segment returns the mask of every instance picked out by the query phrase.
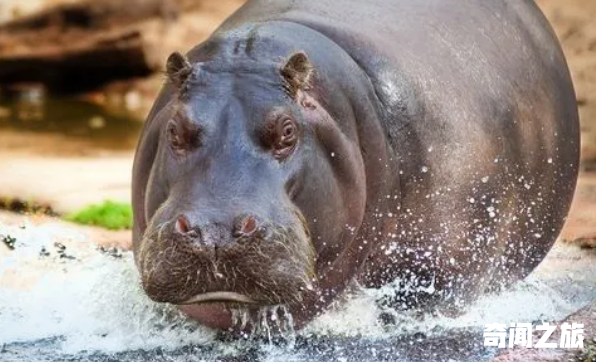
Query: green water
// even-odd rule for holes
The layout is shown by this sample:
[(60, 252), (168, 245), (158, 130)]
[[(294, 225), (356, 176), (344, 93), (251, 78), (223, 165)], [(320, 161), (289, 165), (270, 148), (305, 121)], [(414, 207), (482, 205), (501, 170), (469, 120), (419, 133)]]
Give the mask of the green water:
[[(48, 147), (38, 140), (51, 140), (53, 145), (68, 143), (73, 140), (83, 145), (88, 150), (112, 150), (116, 151), (133, 150), (136, 145), (143, 123), (141, 117), (134, 117), (125, 111), (117, 112), (110, 112), (96, 104), (75, 98), (63, 97), (46, 97), (43, 93), (31, 92), (24, 92), (18, 95), (0, 97), (0, 134), (8, 141), (30, 142), (27, 136), (31, 136), (31, 143), (27, 145), (29, 149), (37, 150), (35, 142), (39, 144), (38, 148)], [(43, 148), (36, 151), (44, 152)]]

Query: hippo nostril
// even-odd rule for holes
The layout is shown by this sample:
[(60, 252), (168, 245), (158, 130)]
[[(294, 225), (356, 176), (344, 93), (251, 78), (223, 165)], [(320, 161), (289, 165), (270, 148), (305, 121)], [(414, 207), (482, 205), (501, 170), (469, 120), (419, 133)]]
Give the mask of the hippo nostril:
[(258, 222), (254, 216), (246, 216), (238, 223), (234, 231), (234, 236), (237, 237), (248, 236), (254, 233), (258, 228)]
[(190, 227), (188, 219), (183, 215), (182, 215), (178, 217), (176, 224), (176, 231), (182, 234), (186, 234), (190, 231)]
[(187, 217), (183, 215), (180, 215), (177, 220), (176, 223), (175, 227), (177, 232), (191, 237), (197, 237), (198, 235), (197, 231), (192, 228), (189, 221)]

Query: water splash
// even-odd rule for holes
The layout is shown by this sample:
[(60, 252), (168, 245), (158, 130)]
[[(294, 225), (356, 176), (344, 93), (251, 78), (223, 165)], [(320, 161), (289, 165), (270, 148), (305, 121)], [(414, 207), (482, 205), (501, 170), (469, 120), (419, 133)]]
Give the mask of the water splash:
[(293, 317), (289, 308), (285, 305), (276, 305), (274, 306), (262, 307), (257, 310), (249, 310), (248, 308), (236, 309), (232, 309), (232, 316), (233, 324), (238, 330), (245, 331), (241, 333), (245, 339), (254, 340), (260, 338), (264, 338), (265, 342), (269, 344), (283, 344), (292, 349), (295, 344), (297, 334), (294, 327)]
[[(214, 333), (185, 318), (174, 307), (153, 303), (142, 292), (131, 253), (124, 253), (120, 259), (99, 253), (79, 234), (55, 224), (45, 224), (39, 226), (10, 227), (0, 224), (0, 234), (13, 236), (17, 241), (15, 250), (0, 258), (0, 326), (0, 344), (56, 337), (61, 337), (61, 348), (64, 353), (74, 353), (84, 350), (100, 350), (112, 352), (130, 349), (163, 347), (171, 348), (192, 343), (203, 344), (213, 339)], [(63, 257), (56, 245), (65, 245), (69, 258)]]
[[(211, 346), (218, 355), (238, 353), (238, 343), (249, 344), (258, 350), (262, 361), (306, 361), (295, 346), (305, 339), (321, 340), (352, 337), (358, 340), (394, 341), (397, 336), (442, 334), (468, 327), (478, 328), (488, 323), (555, 321), (579, 308), (585, 300), (595, 296), (594, 290), (582, 289), (585, 299), (567, 298), (553, 284), (579, 285), (560, 278), (587, 275), (586, 264), (579, 266), (575, 263), (562, 273), (560, 265), (555, 263), (556, 272), (543, 268), (513, 289), (498, 296), (484, 296), (459, 318), (436, 316), (422, 318), (418, 315), (388, 310), (376, 302), (390, 289), (376, 290), (357, 288), (304, 330), (294, 332), (292, 316), (286, 305), (274, 306), (251, 311), (244, 309), (232, 310), (235, 324), (244, 328), (250, 324), (257, 327), (240, 342), (218, 342), (216, 333), (185, 318), (173, 307), (152, 302), (142, 291), (131, 253), (109, 255), (100, 252), (79, 233), (60, 224), (49, 223), (39, 225), (9, 226), (0, 223), (0, 235), (9, 235), (16, 239), (15, 250), (0, 255), (0, 345), (21, 341), (28, 342), (58, 337), (58, 353), (77, 354), (83, 351), (99, 351), (103, 353), (114, 353), (122, 351), (177, 350), (191, 346)], [(551, 254), (551, 263), (575, 257), (568, 249), (558, 247)], [(203, 348), (196, 360), (211, 360)], [(182, 357), (171, 361), (187, 360)]]
[[(500, 293), (484, 295), (466, 309), (462, 315), (455, 317), (449, 317), (441, 315), (422, 316), (415, 312), (398, 311), (383, 306), (377, 302), (395, 292), (395, 285), (399, 285), (399, 281), (380, 289), (368, 289), (356, 286), (346, 300), (336, 304), (306, 328), (305, 332), (313, 335), (358, 336), (375, 339), (420, 333), (427, 335), (445, 333), (451, 329), (472, 328), (481, 328), (489, 323), (538, 322), (552, 322), (560, 320), (587, 304), (596, 297), (596, 277), (583, 280), (578, 279), (577, 271), (587, 276), (586, 269), (591, 267), (596, 271), (588, 256), (572, 246), (557, 244), (542, 265), (523, 281), (516, 284), (510, 289)], [(567, 269), (563, 268), (559, 259), (575, 261), (567, 262)], [(432, 288), (432, 282), (430, 286), (418, 288), (428, 292)], [(576, 262), (583, 257), (584, 263)]]

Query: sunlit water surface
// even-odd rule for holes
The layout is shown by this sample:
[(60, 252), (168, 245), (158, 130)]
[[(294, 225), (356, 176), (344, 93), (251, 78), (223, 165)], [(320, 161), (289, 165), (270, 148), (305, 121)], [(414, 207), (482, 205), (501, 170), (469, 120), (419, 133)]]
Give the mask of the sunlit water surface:
[[(542, 267), (528, 279), (506, 293), (481, 299), (462, 316), (454, 319), (439, 317), (418, 318), (382, 310), (375, 302), (381, 295), (382, 291), (362, 290), (354, 292), (342, 305), (320, 317), (305, 330), (281, 340), (270, 341), (260, 338), (230, 340), (183, 317), (173, 307), (154, 303), (147, 298), (141, 290), (131, 253), (101, 252), (80, 234), (59, 224), (48, 223), (39, 225), (8, 226), (0, 223), (0, 239), (9, 235), (16, 240), (14, 250), (0, 254), (0, 305), (0, 361), (12, 362), (71, 361), (254, 361), (425, 361), (482, 361), (494, 355), (495, 351), (482, 346), (482, 327), (487, 323), (557, 321), (584, 305), (596, 296), (594, 280), (581, 279), (588, 275), (596, 275), (596, 263), (572, 263), (556, 273)], [(567, 246), (556, 246), (544, 265), (581, 257), (580, 251)], [(590, 271), (585, 270), (585, 265), (594, 265)]]

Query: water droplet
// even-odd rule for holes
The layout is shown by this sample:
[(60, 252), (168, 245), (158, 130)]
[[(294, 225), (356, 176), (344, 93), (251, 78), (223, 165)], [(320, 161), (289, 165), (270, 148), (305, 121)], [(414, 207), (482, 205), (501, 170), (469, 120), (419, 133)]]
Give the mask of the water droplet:
[(496, 216), (495, 209), (493, 206), (490, 206), (486, 209), (489, 214), (490, 219), (491, 218), (494, 218)]

